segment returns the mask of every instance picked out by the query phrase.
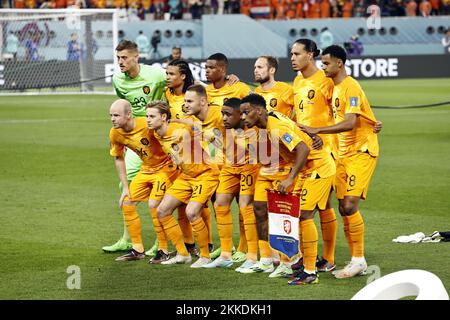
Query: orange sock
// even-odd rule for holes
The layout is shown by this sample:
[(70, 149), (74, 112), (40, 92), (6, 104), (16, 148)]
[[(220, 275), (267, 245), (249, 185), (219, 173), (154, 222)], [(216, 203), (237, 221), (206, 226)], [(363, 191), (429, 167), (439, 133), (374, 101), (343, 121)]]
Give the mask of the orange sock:
[(298, 228), (299, 232), (299, 240), (298, 251), (299, 249), (298, 257), (301, 258), (303, 257), (303, 244), (302, 240), (301, 225), (300, 221), (299, 219), (299, 224)]
[(240, 211), (239, 214), (239, 232), (240, 230), (239, 237), (239, 244), (237, 250), (238, 251), (243, 252), (247, 252), (248, 248), (247, 237), (246, 239), (244, 220), (242, 215)]
[(303, 263), (306, 271), (311, 272), (316, 270), (316, 260), (318, 248), (317, 249), (318, 243), (318, 233), (313, 219), (308, 219), (300, 222), (301, 228), (302, 239), (303, 247)]
[(171, 215), (159, 219), (160, 222), (168, 239), (172, 241), (173, 244), (176, 248), (178, 254), (185, 256), (189, 255), (189, 254), (185, 246), (183, 236), (180, 228), (178, 224), (176, 219)]
[(333, 207), (319, 212), (320, 216), (320, 220), (323, 240), (324, 244), (323, 249), (323, 256), (329, 263), (333, 264), (335, 259), (335, 249), (337, 230), (338, 226), (336, 217)]
[(185, 243), (194, 244), (194, 238), (193, 234), (192, 227), (188, 219), (185, 211), (186, 207), (182, 206), (177, 209), (178, 213), (178, 223), (183, 234), (184, 241)]
[(348, 218), (347, 216), (342, 216), (342, 219), (344, 228), (344, 232), (348, 245), (349, 245), (350, 255), (353, 256), (353, 243), (350, 237), (349, 227), (349, 223)]
[(212, 234), (212, 221), (210, 208), (207, 204), (203, 209), (202, 211), (202, 215), (201, 216), (207, 228), (208, 234), (208, 243), (213, 243)]
[(359, 210), (352, 215), (348, 216), (349, 228), (349, 235), (351, 240), (353, 244), (353, 250), (352, 257), (364, 257), (364, 222), (361, 215)]
[(286, 264), (291, 262), (291, 259), (288, 258), (288, 256), (280, 252), (279, 254), (280, 256), (280, 262)]
[(231, 257), (232, 248), (233, 246), (232, 238), (233, 220), (232, 222), (231, 208), (226, 206), (216, 206), (215, 209), (217, 225), (220, 242), (221, 249), (221, 253), (227, 257)]
[(263, 240), (259, 240), (258, 243), (260, 251), (260, 258), (271, 258), (272, 256), (272, 250), (268, 241)]
[(256, 220), (253, 209), (253, 206), (248, 206), (243, 208), (240, 208), (240, 212), (243, 218), (243, 222), (244, 226), (248, 249), (247, 254), (247, 258), (253, 261), (257, 261), (258, 243), (258, 238), (256, 224)]
[(166, 252), (168, 251), (168, 241), (166, 235), (162, 226), (158, 218), (157, 212), (157, 208), (150, 208), (150, 211), (152, 219), (153, 225), (158, 241), (158, 249), (162, 250)]
[(208, 258), (210, 257), (209, 253), (208, 240), (209, 242), (208, 234), (208, 230), (206, 225), (201, 217), (196, 220), (191, 222), (192, 227), (194, 232), (194, 235), (198, 244), (200, 248), (200, 253), (201, 257), (205, 257)]
[(141, 226), (140, 218), (135, 205), (128, 205), (124, 204), (122, 207), (122, 211), (127, 228), (133, 245), (133, 249), (141, 253), (144, 252), (143, 241), (142, 243)]

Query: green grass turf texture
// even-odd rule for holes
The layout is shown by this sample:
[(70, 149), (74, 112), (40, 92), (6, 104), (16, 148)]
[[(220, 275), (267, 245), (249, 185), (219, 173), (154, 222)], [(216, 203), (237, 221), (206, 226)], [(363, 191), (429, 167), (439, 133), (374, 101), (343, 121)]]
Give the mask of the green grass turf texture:
[[(267, 274), (240, 274), (231, 269), (192, 269), (187, 265), (163, 266), (149, 265), (146, 260), (135, 262), (114, 262), (115, 254), (104, 254), (100, 247), (114, 243), (122, 235), (122, 219), (118, 206), (119, 188), (113, 160), (109, 155), (109, 107), (115, 96), (30, 96), (0, 97), (0, 190), (2, 202), (0, 233), (0, 299), (298, 299), (349, 299), (366, 284), (368, 276), (342, 280), (334, 279), (331, 274), (320, 274), (320, 284), (309, 286), (288, 286), (286, 279), (270, 279)], [(450, 105), (432, 108), (396, 110), (374, 109), (377, 118), (383, 121), (384, 126), (379, 138), (381, 151), (377, 167), (371, 183), (367, 200), (361, 203), (361, 211), (365, 220), (366, 257), (368, 264), (379, 266), (382, 275), (406, 269), (423, 269), (435, 273), (450, 290), (450, 243), (397, 244), (390, 241), (395, 237), (421, 231), (428, 234), (436, 230), (450, 230), (450, 199), (448, 191), (450, 184)], [(404, 105), (430, 103), (450, 100), (450, 79), (361, 81), (372, 105)], [(342, 267), (350, 257), (339, 217), (336, 257), (338, 267)], [(144, 242), (148, 250), (155, 238), (147, 209), (141, 203), (140, 208)], [(66, 285), (69, 275), (66, 271), (72, 264), (81, 268), (81, 290), (69, 290)], [(237, 245), (238, 230), (235, 218), (234, 239)], [(319, 254), (322, 249), (319, 226)], [(233, 213), (236, 219), (237, 211), (234, 205)], [(215, 230), (215, 245), (219, 244)]]

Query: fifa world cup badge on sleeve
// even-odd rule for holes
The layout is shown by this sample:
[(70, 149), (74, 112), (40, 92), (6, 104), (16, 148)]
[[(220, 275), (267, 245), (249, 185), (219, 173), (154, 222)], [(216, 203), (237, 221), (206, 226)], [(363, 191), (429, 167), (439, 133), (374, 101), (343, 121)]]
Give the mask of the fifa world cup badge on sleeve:
[(300, 196), (292, 193), (282, 194), (274, 190), (267, 190), (268, 198), (269, 226), (269, 236), (270, 246), (274, 249), (284, 254), (290, 258), (298, 253), (299, 237), (299, 222), (300, 200)]

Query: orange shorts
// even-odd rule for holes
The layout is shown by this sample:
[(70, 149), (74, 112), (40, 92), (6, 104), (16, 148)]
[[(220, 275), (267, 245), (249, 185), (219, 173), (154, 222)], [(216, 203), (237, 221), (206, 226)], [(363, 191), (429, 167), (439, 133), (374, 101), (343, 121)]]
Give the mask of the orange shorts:
[(134, 177), (130, 185), (130, 193), (133, 202), (146, 201), (150, 199), (161, 201), (166, 191), (172, 184), (180, 172), (174, 167), (167, 167), (155, 173), (145, 173), (141, 171)]
[(295, 185), (294, 192), (300, 192), (300, 206), (301, 210), (313, 211), (316, 207), (321, 210), (325, 209), (331, 190), (332, 190), (335, 176), (334, 175), (326, 178), (310, 179), (311, 178), (303, 179), (298, 179)]
[(344, 158), (338, 158), (336, 165), (336, 177), (335, 181), (336, 187), (336, 194), (338, 199), (342, 199), (346, 196), (356, 196), (365, 199), (367, 194), (369, 184), (376, 166), (377, 158), (365, 152), (366, 153), (360, 153)]
[(191, 177), (185, 174), (181, 173), (177, 178), (172, 185), (166, 192), (168, 194), (172, 196), (183, 203), (187, 203), (193, 201), (198, 202), (204, 204), (209, 200), (216, 190), (219, 182), (219, 170), (208, 170), (195, 177)]
[(258, 165), (245, 165), (241, 167), (223, 167), (220, 173), (219, 180), (219, 185), (217, 189), (216, 193), (223, 194), (234, 194), (249, 195), (253, 195), (255, 190), (255, 185), (258, 173), (259, 167)]
[[(267, 202), (267, 189), (277, 189), (279, 183), (287, 178), (290, 172), (291, 167), (287, 166), (285, 167), (279, 167), (276, 171), (268, 170), (267, 171), (267, 167), (261, 167), (256, 181), (255, 188), (254, 201)], [(295, 183), (291, 188), (292, 190), (287, 191), (292, 191), (294, 187)]]

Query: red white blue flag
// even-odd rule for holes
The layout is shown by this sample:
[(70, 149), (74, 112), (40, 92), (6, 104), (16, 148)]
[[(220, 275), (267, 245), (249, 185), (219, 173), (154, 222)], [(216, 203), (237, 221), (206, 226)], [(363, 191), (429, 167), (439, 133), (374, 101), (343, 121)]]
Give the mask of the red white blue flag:
[(290, 258), (298, 253), (299, 239), (299, 222), (300, 200), (299, 196), (291, 193), (282, 194), (274, 190), (267, 190), (268, 196), (269, 231), (269, 241), (272, 248), (281, 252)]

